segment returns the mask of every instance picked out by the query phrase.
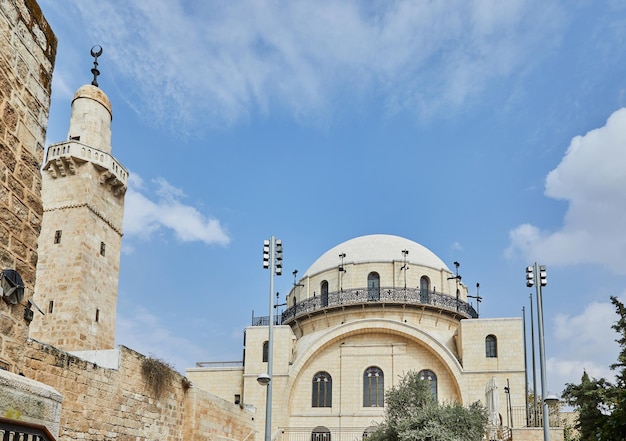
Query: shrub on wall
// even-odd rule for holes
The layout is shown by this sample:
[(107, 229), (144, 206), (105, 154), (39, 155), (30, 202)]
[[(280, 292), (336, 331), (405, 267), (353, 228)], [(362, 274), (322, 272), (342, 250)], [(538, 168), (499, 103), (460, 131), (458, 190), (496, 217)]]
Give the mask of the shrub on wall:
[(156, 358), (146, 357), (142, 362), (142, 374), (146, 382), (148, 387), (153, 393), (156, 398), (160, 398), (162, 394), (170, 385), (175, 375), (173, 367), (164, 361)]

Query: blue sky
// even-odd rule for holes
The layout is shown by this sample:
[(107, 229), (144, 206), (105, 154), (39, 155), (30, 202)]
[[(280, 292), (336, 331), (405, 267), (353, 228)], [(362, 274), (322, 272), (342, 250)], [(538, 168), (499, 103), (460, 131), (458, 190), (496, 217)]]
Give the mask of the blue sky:
[(611, 376), (608, 366), (617, 359), (616, 334), (609, 328), (617, 317), (608, 300), (612, 294), (626, 300), (626, 52), (626, 4), (622, 1), (350, 1), (283, 2), (279, 1), (38, 0), (59, 41), (47, 138), (48, 145), (66, 139), (71, 99), (76, 88), (91, 81), (91, 46), (102, 45), (99, 84), (113, 102), (112, 152), (133, 174), (127, 194), (118, 305), (117, 343), (165, 359), (181, 371), (199, 361), (241, 360), (244, 330), (254, 315), (267, 315), (269, 274), (261, 268), (262, 242), (273, 234), (284, 241), (286, 274), (275, 281), (282, 300), (293, 284), (292, 270), (303, 272), (326, 250), (358, 235), (381, 233), (400, 235), (425, 245), (451, 267), (454, 260), (461, 262), (459, 271), (470, 288), (481, 282), (481, 317), (520, 317), (532, 291), (524, 286), (524, 268), (536, 260), (548, 266), (548, 285), (543, 292), (549, 393), (560, 393), (565, 382), (578, 382), (584, 368), (593, 376)]

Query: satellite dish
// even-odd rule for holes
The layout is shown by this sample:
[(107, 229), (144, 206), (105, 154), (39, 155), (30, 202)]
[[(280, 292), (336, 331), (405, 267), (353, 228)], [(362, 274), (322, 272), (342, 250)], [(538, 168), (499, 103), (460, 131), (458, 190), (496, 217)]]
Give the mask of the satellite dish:
[(14, 305), (19, 303), (22, 301), (24, 294), (24, 286), (22, 278), (17, 271), (10, 269), (4, 269), (0, 274), (0, 296), (8, 303)]

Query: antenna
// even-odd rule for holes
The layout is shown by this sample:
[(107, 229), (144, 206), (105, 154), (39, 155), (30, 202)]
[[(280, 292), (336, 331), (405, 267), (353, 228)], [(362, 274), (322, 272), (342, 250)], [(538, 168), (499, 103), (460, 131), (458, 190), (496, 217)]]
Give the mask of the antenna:
[[(281, 306), (285, 306), (287, 305), (286, 301), (285, 303), (277, 304), (274, 305), (274, 309), (275, 309)], [(279, 300), (280, 293), (276, 292), (276, 297), (277, 303)]]
[(92, 47), (90, 52), (92, 57), (94, 57), (94, 67), (90, 70), (93, 75), (93, 79), (91, 83), (94, 86), (98, 87), (97, 76), (100, 75), (100, 72), (97, 67), (98, 67), (98, 63), (97, 61), (98, 57), (102, 54), (102, 47), (98, 45), (96, 45)]
[(338, 268), (339, 273), (340, 291), (343, 292), (343, 286), (342, 282), (343, 278), (343, 274), (347, 271), (344, 268), (344, 260), (347, 254), (343, 252), (339, 254), (339, 258), (341, 259), (341, 262)]
[(461, 274), (460, 276), (458, 270), (460, 264), (457, 260), (453, 263), (455, 267), (455, 276), (449, 277), (448, 276), (447, 280), (451, 280), (456, 279), (457, 281), (457, 286), (458, 284), (458, 280), (459, 282), (462, 278)]
[(293, 286), (296, 287), (302, 287), (305, 285), (303, 284), (298, 284), (296, 281), (296, 279), (298, 271), (296, 268), (292, 273), (294, 277)]
[(467, 297), (476, 299), (477, 303), (477, 313), (479, 316), (479, 308), (480, 304), (483, 299), (480, 295), (479, 293), (480, 283), (477, 282), (476, 285), (476, 294), (475, 296), (471, 295), (468, 294)]
[(403, 265), (400, 269), (400, 271), (404, 271), (404, 289), (406, 290), (407, 285), (406, 276), (406, 272), (409, 268), (407, 262), (407, 255), (409, 254), (409, 250), (405, 249), (402, 250), (403, 258)]
[(454, 261), (453, 263), (455, 267), (455, 276), (449, 277), (446, 279), (449, 280), (455, 279), (456, 285), (456, 308), (458, 312), (459, 306), (459, 294), (460, 296), (459, 287), (459, 282), (462, 278), (458, 271), (460, 264), (458, 261)]

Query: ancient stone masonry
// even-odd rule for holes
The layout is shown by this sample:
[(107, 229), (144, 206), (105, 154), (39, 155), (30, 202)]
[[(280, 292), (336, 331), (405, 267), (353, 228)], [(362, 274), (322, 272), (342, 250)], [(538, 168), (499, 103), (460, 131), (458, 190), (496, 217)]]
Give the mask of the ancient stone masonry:
[(41, 196), (41, 167), (49, 110), (52, 74), (56, 55), (57, 40), (36, 2), (32, 0), (1, 0), (0, 5), (0, 270), (7, 268), (16, 269), (20, 274), (26, 287), (24, 300), (21, 305), (10, 305), (0, 299), (0, 367), (15, 372), (19, 371), (23, 355), (21, 349), (28, 332), (28, 323), (24, 318), (24, 304), (33, 294), (36, 266), (38, 258), (37, 245), (43, 211)]
[[(105, 440), (109, 439), (128, 440), (235, 440), (254, 439), (253, 414), (247, 410), (195, 388), (187, 379), (164, 364), (157, 371), (157, 376), (151, 379), (143, 367), (148, 361), (150, 366), (159, 366), (159, 362), (122, 346), (113, 351), (101, 351), (100, 356), (107, 359), (106, 364), (100, 360), (98, 364), (48, 345), (30, 340), (24, 349), (28, 357), (24, 374), (28, 377), (51, 386), (64, 394), (58, 440)], [(160, 382), (158, 391), (154, 389), (155, 380)]]
[[(51, 80), (57, 41), (35, 0), (0, 0), (0, 269), (16, 269), (23, 278), (26, 292), (20, 305), (0, 300), (0, 416), (15, 423), (42, 424), (58, 440), (186, 440), (207, 441), (254, 440), (256, 436), (253, 410), (217, 397), (199, 389), (165, 363), (121, 346), (113, 350), (124, 200), (129, 173), (111, 154), (111, 106), (104, 92), (91, 84), (80, 87), (72, 103), (72, 116), (67, 140), (50, 146), (42, 168), (43, 151), (49, 109)], [(26, 308), (33, 299), (46, 311), (45, 317)]]
[(39, 244), (39, 261), (34, 301), (48, 310), (45, 316), (37, 316), (30, 326), (30, 337), (53, 345), (65, 351), (112, 349), (114, 345), (117, 297), (124, 203), (124, 197), (127, 187), (128, 172), (111, 153), (111, 130), (112, 112), (109, 100), (105, 93), (96, 86), (84, 85), (79, 88), (73, 99), (68, 140), (49, 146), (43, 167), (42, 188), (43, 214)]

